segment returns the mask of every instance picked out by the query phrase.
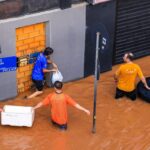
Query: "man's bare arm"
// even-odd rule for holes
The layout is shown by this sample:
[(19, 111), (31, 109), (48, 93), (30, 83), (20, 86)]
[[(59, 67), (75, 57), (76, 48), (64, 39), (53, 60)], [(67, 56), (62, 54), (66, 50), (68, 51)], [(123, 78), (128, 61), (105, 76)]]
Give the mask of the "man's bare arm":
[(147, 83), (145, 77), (142, 77), (141, 80), (144, 85), (146, 89), (150, 90), (150, 88)]
[(35, 106), (33, 108), (34, 110), (43, 106), (43, 103), (41, 102), (39, 103)]
[(90, 115), (90, 111), (86, 109), (78, 104), (76, 104), (75, 107), (80, 110), (84, 112), (89, 115)]

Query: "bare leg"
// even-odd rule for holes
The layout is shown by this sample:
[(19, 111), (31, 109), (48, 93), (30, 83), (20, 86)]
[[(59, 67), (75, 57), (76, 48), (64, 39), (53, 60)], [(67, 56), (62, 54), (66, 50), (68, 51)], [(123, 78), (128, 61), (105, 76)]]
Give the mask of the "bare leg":
[(37, 91), (35, 92), (26, 98), (29, 99), (33, 98), (43, 93), (43, 91)]

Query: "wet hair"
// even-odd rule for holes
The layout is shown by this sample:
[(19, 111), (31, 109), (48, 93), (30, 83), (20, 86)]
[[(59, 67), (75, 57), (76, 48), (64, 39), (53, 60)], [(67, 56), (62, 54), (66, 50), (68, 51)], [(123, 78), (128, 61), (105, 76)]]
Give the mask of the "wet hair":
[(49, 47), (46, 47), (43, 53), (45, 56), (51, 55), (53, 53), (53, 49)]
[(130, 52), (125, 54), (127, 54), (127, 59), (133, 60), (134, 58), (134, 57), (133, 53)]
[(61, 90), (63, 86), (63, 83), (59, 81), (57, 81), (54, 83), (54, 87), (57, 89)]

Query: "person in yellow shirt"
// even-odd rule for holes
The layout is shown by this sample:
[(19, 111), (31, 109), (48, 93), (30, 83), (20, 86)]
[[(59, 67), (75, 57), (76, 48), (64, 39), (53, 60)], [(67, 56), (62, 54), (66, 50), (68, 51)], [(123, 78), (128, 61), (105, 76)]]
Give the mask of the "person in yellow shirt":
[(121, 65), (117, 71), (116, 72), (114, 78), (117, 84), (116, 93), (115, 98), (117, 99), (122, 97), (125, 96), (129, 97), (132, 100), (136, 100), (136, 88), (135, 83), (137, 75), (140, 78), (144, 85), (146, 89), (150, 90), (150, 88), (147, 84), (144, 76), (139, 66), (139, 65), (136, 64), (132, 62), (134, 55), (131, 53), (126, 53), (123, 58), (123, 59), (125, 63), (126, 64)]

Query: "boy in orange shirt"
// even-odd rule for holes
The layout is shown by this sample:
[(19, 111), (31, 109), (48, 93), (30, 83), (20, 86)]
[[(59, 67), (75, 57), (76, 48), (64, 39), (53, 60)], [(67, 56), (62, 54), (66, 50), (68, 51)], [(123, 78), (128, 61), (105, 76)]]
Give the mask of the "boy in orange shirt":
[(126, 64), (121, 65), (117, 71), (116, 70), (115, 76), (115, 78), (114, 76), (116, 82), (117, 82), (116, 94), (115, 98), (117, 99), (124, 96), (125, 95), (131, 99), (131, 100), (135, 100), (136, 98), (136, 91), (135, 82), (137, 75), (140, 78), (144, 85), (146, 89), (150, 90), (150, 88), (147, 84), (144, 76), (143, 75), (143, 74), (139, 66), (136, 64), (132, 62), (133, 56), (133, 54), (131, 53), (126, 53), (123, 58), (123, 59), (125, 63)]
[(52, 123), (60, 128), (60, 129), (65, 130), (67, 129), (67, 124), (68, 120), (67, 113), (67, 104), (71, 105), (78, 109), (83, 111), (89, 115), (90, 115), (90, 111), (81, 106), (75, 102), (72, 98), (67, 95), (63, 93), (62, 89), (63, 85), (63, 83), (59, 81), (56, 81), (54, 84), (54, 86), (55, 92), (50, 94), (41, 102), (37, 104), (34, 108), (35, 109), (36, 109), (43, 106), (43, 105), (47, 106), (45, 105), (50, 105), (51, 109), (51, 117)]

